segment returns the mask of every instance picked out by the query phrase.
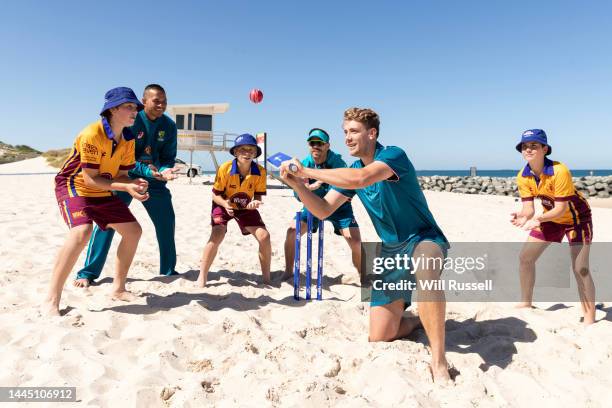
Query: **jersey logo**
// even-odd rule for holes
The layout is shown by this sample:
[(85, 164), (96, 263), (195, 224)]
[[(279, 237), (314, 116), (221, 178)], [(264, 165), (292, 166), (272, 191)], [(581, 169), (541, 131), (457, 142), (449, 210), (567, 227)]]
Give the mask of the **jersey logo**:
[(86, 143), (84, 146), (84, 150), (83, 153), (89, 155), (94, 155), (94, 156), (98, 155), (98, 149), (95, 145)]
[(159, 131), (158, 134), (157, 140), (159, 141), (163, 141), (165, 136), (165, 131)]
[(144, 150), (145, 154), (150, 155), (151, 153), (151, 146), (146, 146)]
[(229, 201), (237, 206), (237, 208), (242, 209), (246, 208), (246, 207), (251, 200), (249, 196), (245, 193), (244, 192), (240, 192), (235, 194), (230, 197)]
[(138, 133), (137, 138), (138, 139), (142, 139), (144, 136), (144, 132), (142, 131)]

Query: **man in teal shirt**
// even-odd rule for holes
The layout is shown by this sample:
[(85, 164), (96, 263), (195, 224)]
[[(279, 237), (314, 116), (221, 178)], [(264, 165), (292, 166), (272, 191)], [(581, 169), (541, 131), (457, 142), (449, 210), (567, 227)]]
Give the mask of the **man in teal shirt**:
[[(307, 140), (311, 154), (302, 161), (303, 166), (309, 168), (318, 168), (322, 169), (343, 168), (348, 167), (341, 156), (330, 149), (329, 136), (325, 129), (315, 128), (309, 131)], [(335, 234), (343, 236), (351, 250), (353, 263), (359, 274), (361, 263), (361, 239), (359, 227), (354, 217), (351, 203), (347, 201), (325, 220), (332, 223)], [(295, 238), (296, 228), (292, 226), (287, 229), (284, 247), (285, 261), (285, 271), (281, 279), (287, 279), (293, 276), (293, 268), (295, 249)], [(319, 197), (324, 197), (331, 188), (329, 184), (310, 179), (305, 186)], [(301, 234), (307, 233), (307, 209), (303, 208), (301, 214)], [(319, 219), (313, 217), (313, 232), (317, 232)]]
[[(129, 172), (130, 178), (145, 178), (149, 184), (148, 190), (150, 197), (143, 204), (155, 227), (160, 253), (160, 275), (174, 275), (176, 262), (175, 235), (175, 217), (170, 192), (166, 186), (166, 182), (177, 177), (174, 168), (177, 149), (177, 132), (175, 123), (165, 113), (167, 102), (165, 90), (160, 85), (150, 84), (145, 87), (143, 98), (144, 109), (138, 114), (131, 130), (135, 138), (135, 147), (136, 167)], [(114, 235), (114, 229), (104, 231), (96, 226), (90, 239), (84, 268), (78, 271), (74, 285), (78, 287), (86, 287), (100, 276)], [(128, 206), (132, 200), (131, 195), (121, 192), (115, 192)]]
[[(345, 135), (345, 143), (351, 155), (358, 158), (350, 168), (328, 169), (312, 169), (305, 167), (296, 159), (282, 163), (281, 176), (292, 187), (306, 207), (316, 216), (323, 219), (357, 194), (366, 209), (382, 242), (383, 251), (390, 255), (405, 254), (413, 259), (423, 258), (436, 261), (422, 263), (409, 273), (404, 269), (389, 269), (381, 277), (384, 282), (396, 283), (404, 279), (414, 279), (414, 274), (419, 282), (439, 279), (444, 258), (449, 245), (444, 235), (434, 220), (417, 180), (414, 168), (402, 149), (394, 146), (384, 147), (378, 140), (380, 120), (377, 114), (369, 109), (349, 108), (344, 114), (343, 128)], [(450, 380), (445, 352), (445, 300), (443, 291), (421, 290), (418, 308), (419, 317), (403, 317), (404, 309), (411, 304), (411, 290), (379, 290), (373, 287), (370, 314), (369, 341), (391, 341), (406, 336), (422, 322), (430, 342), (432, 358), (430, 369), (435, 382), (445, 382)], [(299, 179), (307, 177), (334, 186), (322, 199), (308, 190)]]

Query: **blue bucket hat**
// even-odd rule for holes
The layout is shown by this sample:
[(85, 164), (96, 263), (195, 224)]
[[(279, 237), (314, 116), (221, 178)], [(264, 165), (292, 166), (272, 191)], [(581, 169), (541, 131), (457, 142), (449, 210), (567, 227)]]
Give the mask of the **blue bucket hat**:
[(116, 87), (106, 92), (105, 97), (105, 102), (103, 107), (100, 113), (101, 115), (107, 110), (118, 106), (125, 103), (133, 103), (137, 105), (138, 112), (144, 108), (142, 103), (138, 99), (132, 89), (125, 87)]
[(523, 132), (522, 135), (521, 140), (516, 146), (516, 151), (522, 152), (522, 144), (530, 142), (537, 142), (543, 145), (548, 146), (548, 151), (545, 155), (550, 155), (552, 152), (552, 148), (547, 142), (547, 136), (544, 130), (538, 129), (531, 129)]
[(258, 157), (262, 154), (262, 150), (261, 149), (257, 144), (255, 137), (250, 134), (246, 133), (237, 137), (234, 142), (234, 146), (230, 149), (230, 154), (234, 155), (234, 151), (237, 147), (245, 145), (255, 146), (257, 149), (257, 153), (256, 157)]

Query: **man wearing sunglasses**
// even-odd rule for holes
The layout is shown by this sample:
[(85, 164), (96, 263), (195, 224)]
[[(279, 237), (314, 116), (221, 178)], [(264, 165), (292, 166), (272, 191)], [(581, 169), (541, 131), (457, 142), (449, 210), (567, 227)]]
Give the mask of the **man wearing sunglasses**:
[[(340, 155), (330, 149), (328, 133), (324, 129), (314, 128), (308, 134), (307, 142), (310, 153), (302, 162), (303, 166), (309, 168), (323, 169), (344, 168), (348, 166)], [(325, 220), (331, 222), (334, 228), (334, 233), (344, 237), (351, 250), (353, 264), (359, 273), (360, 269), (361, 259), (361, 239), (359, 227), (354, 217), (351, 203), (347, 201)], [(282, 278), (287, 279), (293, 276), (293, 266), (295, 249), (294, 245), (296, 230), (293, 225), (287, 229), (284, 247), (285, 261), (285, 271)], [(324, 197), (330, 189), (329, 184), (312, 179), (304, 179), (305, 186), (319, 197)], [(303, 207), (301, 213), (301, 233), (304, 234), (307, 230), (307, 209)], [(313, 217), (313, 232), (318, 231), (318, 219)]]

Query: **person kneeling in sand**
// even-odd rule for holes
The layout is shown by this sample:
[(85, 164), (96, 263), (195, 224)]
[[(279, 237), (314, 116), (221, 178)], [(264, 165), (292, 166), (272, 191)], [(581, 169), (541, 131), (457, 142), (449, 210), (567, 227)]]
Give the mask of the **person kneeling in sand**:
[[(346, 202), (324, 221), (330, 221), (334, 228), (334, 233), (344, 237), (351, 251), (353, 264), (360, 275), (361, 263), (361, 237), (359, 227), (354, 217), (352, 203)], [(303, 167), (324, 169), (337, 168), (346, 168), (347, 166), (341, 156), (330, 149), (329, 136), (327, 132), (319, 128), (310, 129), (307, 140), (310, 152), (309, 156), (302, 161)], [(293, 276), (293, 270), (295, 247), (294, 243), (296, 231), (295, 225), (287, 229), (284, 246), (285, 266), (285, 271), (281, 279), (286, 280)], [(322, 198), (331, 188), (328, 184), (315, 180), (306, 180), (306, 187)], [(307, 209), (303, 207), (301, 213), (301, 234), (307, 233)], [(317, 232), (319, 220), (315, 217), (313, 221), (313, 233)]]
[[(548, 144), (546, 133), (540, 129), (533, 129), (523, 132), (521, 140), (516, 147), (528, 164), (517, 174), (517, 183), (522, 203), (522, 210), (511, 214), (511, 224), (531, 232), (521, 252), (519, 269), (521, 289), (521, 302), (518, 307), (532, 307), (533, 290), (535, 283), (535, 265), (538, 258), (552, 242), (560, 243), (565, 235), (569, 241), (572, 265), (578, 288), (584, 317), (584, 324), (589, 325), (595, 322), (595, 287), (589, 268), (589, 255), (592, 238), (592, 223), (590, 206), (587, 201), (575, 188), (570, 171), (564, 164), (546, 158), (553, 150)], [(536, 196), (541, 199), (544, 213), (535, 217), (534, 200)]]
[(257, 209), (263, 204), (261, 200), (266, 193), (266, 170), (254, 161), (262, 152), (254, 137), (249, 134), (242, 134), (235, 139), (235, 143), (229, 152), (236, 158), (221, 165), (217, 171), (213, 188), (213, 200), (211, 214), (212, 231), (209, 240), (204, 248), (197, 285), (205, 288), (207, 281), (208, 273), (218, 249), (226, 234), (228, 221), (235, 219), (244, 235), (252, 234), (259, 243), (259, 256), (264, 284), (270, 284), (271, 246), (269, 233)]
[(133, 124), (137, 113), (143, 106), (130, 88), (119, 87), (109, 90), (105, 95), (105, 103), (101, 112), (101, 119), (82, 130), (75, 140), (72, 151), (55, 178), (55, 191), (60, 211), (70, 230), (67, 238), (56, 259), (45, 305), (45, 312), (51, 315), (59, 315), (59, 304), (65, 282), (91, 235), (93, 221), (103, 230), (111, 228), (118, 232), (122, 238), (117, 250), (116, 271), (111, 293), (112, 298), (123, 300), (132, 300), (133, 296), (126, 289), (125, 285), (127, 274), (135, 253), (142, 231), (140, 226), (126, 205), (110, 191), (124, 191), (141, 202), (148, 198), (148, 183), (141, 179), (130, 179), (127, 174), (135, 166), (134, 137), (127, 128)]
[[(417, 179), (415, 169), (403, 150), (394, 146), (384, 146), (378, 142), (380, 121), (377, 113), (370, 109), (351, 108), (345, 111), (343, 125), (345, 139), (350, 155), (358, 158), (350, 168), (324, 169), (312, 169), (304, 167), (296, 158), (281, 164), (281, 176), (289, 186), (293, 188), (308, 210), (321, 219), (325, 219), (343, 204), (356, 195), (361, 199), (383, 244), (393, 252), (415, 258), (424, 257), (438, 261), (444, 258), (449, 244), (430, 211)], [(419, 317), (403, 317), (404, 310), (411, 304), (411, 290), (376, 290), (373, 285), (371, 298), (369, 341), (390, 341), (405, 337), (419, 325)], [(432, 361), (430, 368), (435, 382), (444, 382), (450, 379), (445, 352), (445, 299), (443, 291), (420, 290), (417, 308), (431, 346)], [(415, 276), (418, 281), (439, 279), (441, 273), (440, 266), (443, 262), (427, 262), (416, 268), (413, 274), (401, 269), (391, 270), (381, 275), (386, 282), (395, 284)], [(300, 178), (308, 177), (330, 184), (333, 188), (322, 198), (317, 196), (304, 185)]]

